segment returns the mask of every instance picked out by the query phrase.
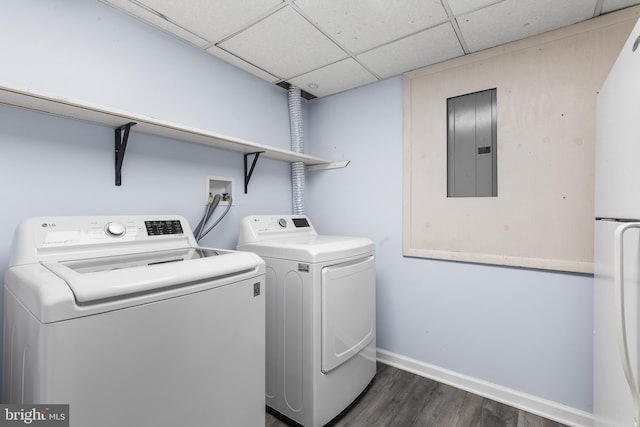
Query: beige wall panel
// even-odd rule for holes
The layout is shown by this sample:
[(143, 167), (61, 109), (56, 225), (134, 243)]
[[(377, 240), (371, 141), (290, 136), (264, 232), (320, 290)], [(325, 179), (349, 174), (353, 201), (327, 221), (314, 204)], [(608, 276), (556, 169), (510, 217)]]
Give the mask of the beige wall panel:
[[(411, 256), (592, 273), (593, 229), (593, 195), (596, 95), (640, 13), (640, 8), (632, 8), (555, 31), (404, 74), (404, 255)], [(447, 198), (447, 154), (446, 99), (452, 97), (497, 87), (498, 197)]]

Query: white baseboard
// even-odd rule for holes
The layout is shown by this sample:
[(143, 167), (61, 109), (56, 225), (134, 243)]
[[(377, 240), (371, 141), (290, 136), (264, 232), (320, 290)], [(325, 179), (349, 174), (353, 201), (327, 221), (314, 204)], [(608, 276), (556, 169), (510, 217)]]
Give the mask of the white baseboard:
[(590, 427), (594, 423), (592, 414), (584, 411), (511, 389), (416, 360), (381, 349), (377, 349), (377, 361), (452, 386), (505, 404), (558, 422), (569, 426), (582, 427)]

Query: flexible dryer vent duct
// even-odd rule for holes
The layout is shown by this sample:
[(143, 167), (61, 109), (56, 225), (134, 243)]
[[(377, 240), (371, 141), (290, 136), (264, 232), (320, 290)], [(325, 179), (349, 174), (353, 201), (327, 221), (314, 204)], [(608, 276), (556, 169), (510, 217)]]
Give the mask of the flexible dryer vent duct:
[[(298, 153), (304, 153), (304, 141), (303, 122), (301, 100), (301, 89), (291, 85), (288, 90), (288, 100), (290, 125), (291, 151)], [(304, 215), (304, 198), (305, 176), (305, 166), (303, 162), (291, 162), (292, 184), (293, 214)]]

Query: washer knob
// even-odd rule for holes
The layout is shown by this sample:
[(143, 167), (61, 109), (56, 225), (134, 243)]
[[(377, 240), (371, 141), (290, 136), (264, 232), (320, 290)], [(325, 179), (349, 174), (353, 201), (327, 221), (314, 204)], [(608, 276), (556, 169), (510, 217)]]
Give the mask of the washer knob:
[(287, 225), (286, 219), (285, 218), (281, 218), (278, 220), (278, 224), (283, 228), (285, 228)]
[(126, 229), (124, 225), (120, 223), (116, 222), (111, 222), (106, 225), (105, 230), (108, 235), (115, 237), (120, 237), (124, 235), (126, 231)]

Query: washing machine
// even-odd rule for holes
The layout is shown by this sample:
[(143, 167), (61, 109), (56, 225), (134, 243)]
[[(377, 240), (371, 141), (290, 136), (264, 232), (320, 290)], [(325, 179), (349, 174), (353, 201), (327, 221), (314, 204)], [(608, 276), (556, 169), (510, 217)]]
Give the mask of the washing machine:
[(264, 262), (255, 254), (198, 247), (186, 220), (182, 216), (162, 216), (42, 217), (26, 221), (16, 232), (12, 259), (4, 277), (3, 403), (32, 404), (69, 404), (70, 427), (207, 426), (264, 426), (265, 354), (265, 317)]
[(308, 217), (301, 215), (248, 216), (241, 221), (237, 250), (257, 253), (266, 262), (266, 404), (276, 413), (306, 427), (324, 426), (345, 411), (366, 389), (376, 374), (375, 265), (373, 242), (367, 238), (318, 235)]

